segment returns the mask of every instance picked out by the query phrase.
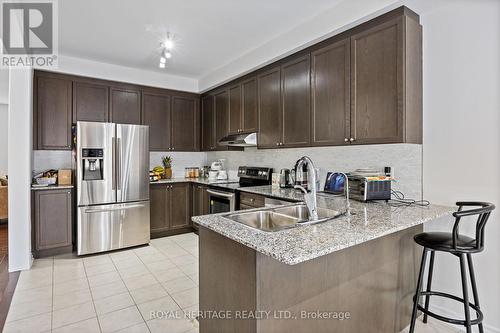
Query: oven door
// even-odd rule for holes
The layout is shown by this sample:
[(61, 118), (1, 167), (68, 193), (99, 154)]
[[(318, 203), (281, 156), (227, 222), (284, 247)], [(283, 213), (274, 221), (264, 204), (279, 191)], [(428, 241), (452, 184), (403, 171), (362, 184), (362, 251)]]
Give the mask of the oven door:
[(235, 197), (236, 199), (235, 193), (219, 191), (211, 189), (206, 189), (209, 197), (209, 213), (212, 214), (220, 213), (229, 212), (235, 211)]

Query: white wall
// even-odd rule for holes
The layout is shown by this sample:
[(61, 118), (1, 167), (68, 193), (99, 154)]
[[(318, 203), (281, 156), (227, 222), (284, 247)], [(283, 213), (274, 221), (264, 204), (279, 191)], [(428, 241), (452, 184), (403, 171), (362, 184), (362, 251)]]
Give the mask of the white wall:
[(16, 271), (30, 268), (32, 260), (31, 249), (31, 195), (30, 191), (31, 177), (32, 120), (32, 83), (33, 71), (29, 69), (14, 69), (10, 71), (9, 98), (9, 123), (8, 130), (9, 134), (8, 151), (9, 183), (9, 201), (8, 205), (9, 209), (9, 271)]
[[(463, 1), (434, 1), (434, 7), (421, 14), (424, 35), (424, 196), (433, 202), (452, 205), (459, 200), (483, 200), (495, 203), (500, 206), (500, 2), (495, 0)], [(486, 228), (485, 252), (474, 256), (481, 305), (485, 313), (485, 321), (491, 332), (500, 332), (500, 220), (498, 210), (491, 217)], [(452, 256), (438, 255), (437, 260), (437, 271), (434, 276), (436, 289), (461, 295), (458, 259)], [(450, 230), (450, 218), (425, 228), (429, 230)], [(463, 317), (462, 307), (454, 307), (438, 301), (438, 305)], [(469, 221), (464, 221), (464, 230), (471, 231), (475, 225)]]
[(9, 71), (6, 69), (0, 69), (0, 176), (4, 175), (8, 173), (7, 159), (8, 119), (8, 108), (9, 88), (8, 90), (9, 82)]
[(8, 104), (0, 104), (0, 176), (8, 174), (8, 162), (7, 164), (8, 158)]
[(58, 61), (58, 69), (50, 69), (52, 71), (97, 78), (156, 87), (192, 92), (198, 92), (198, 80), (191, 78), (145, 70), (105, 63), (79, 58), (62, 55), (60, 55)]

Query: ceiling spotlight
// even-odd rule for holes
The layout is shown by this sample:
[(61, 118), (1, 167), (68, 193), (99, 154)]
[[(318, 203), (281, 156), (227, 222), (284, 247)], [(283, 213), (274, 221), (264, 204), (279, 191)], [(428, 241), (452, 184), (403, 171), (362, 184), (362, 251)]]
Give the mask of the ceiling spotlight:
[(160, 58), (160, 64), (165, 64), (166, 62), (166, 57), (161, 56), (163, 57)]
[(164, 55), (164, 56), (166, 59), (170, 59), (172, 56), (171, 52), (167, 50), (165, 50)]
[(160, 62), (159, 67), (163, 69), (164, 67), (165, 69), (165, 63), (161, 63)]
[(164, 47), (169, 50), (173, 48), (174, 47), (174, 43), (173, 43), (172, 39), (168, 38), (164, 41)]

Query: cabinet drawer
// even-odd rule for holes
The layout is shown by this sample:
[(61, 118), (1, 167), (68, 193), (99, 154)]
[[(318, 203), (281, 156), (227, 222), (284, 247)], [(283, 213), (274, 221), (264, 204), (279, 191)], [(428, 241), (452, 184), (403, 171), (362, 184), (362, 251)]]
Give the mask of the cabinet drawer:
[(245, 205), (254, 208), (264, 207), (265, 205), (265, 199), (263, 196), (255, 194), (247, 193), (241, 193), (240, 196), (240, 207), (245, 206)]

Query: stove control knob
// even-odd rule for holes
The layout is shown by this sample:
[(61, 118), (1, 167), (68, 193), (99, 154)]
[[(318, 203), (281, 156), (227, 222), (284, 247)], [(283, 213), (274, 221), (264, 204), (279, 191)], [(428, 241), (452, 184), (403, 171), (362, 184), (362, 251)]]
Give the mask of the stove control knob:
[(258, 175), (261, 176), (262, 176), (263, 172), (264, 171), (258, 171)]

